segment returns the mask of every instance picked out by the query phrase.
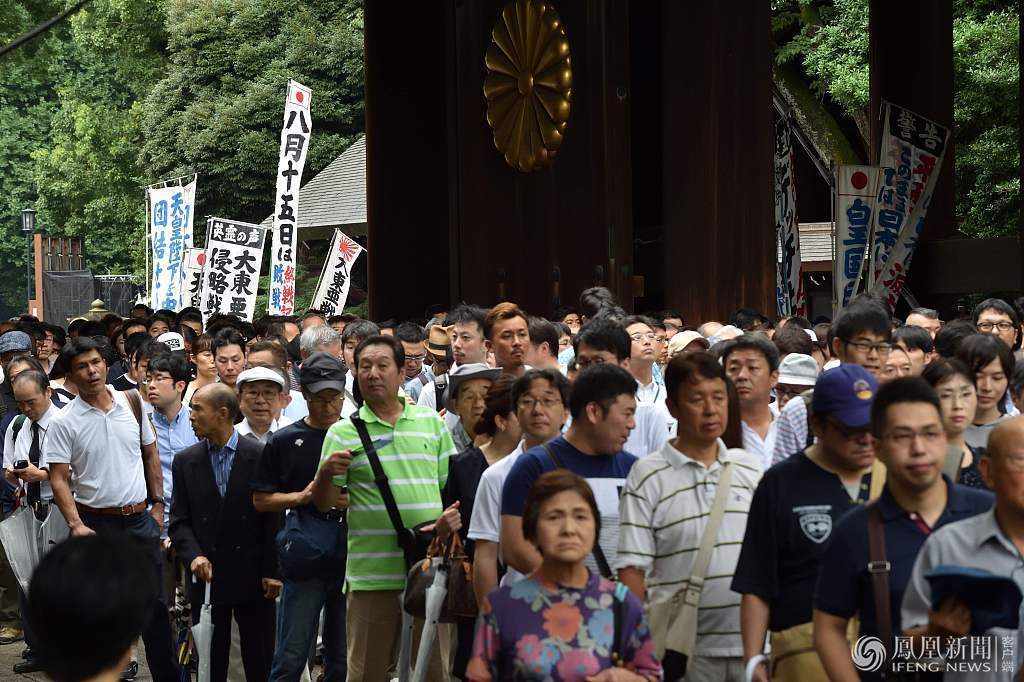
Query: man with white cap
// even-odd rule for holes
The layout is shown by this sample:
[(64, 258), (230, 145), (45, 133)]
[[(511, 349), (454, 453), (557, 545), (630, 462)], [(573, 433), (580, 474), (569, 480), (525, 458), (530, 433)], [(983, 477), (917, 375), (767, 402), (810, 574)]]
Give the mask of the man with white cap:
[(274, 368), (258, 366), (246, 370), (238, 375), (236, 385), (239, 397), (240, 410), (244, 418), (235, 428), (240, 435), (252, 438), (265, 444), (271, 435), (279, 429), (292, 423), (291, 419), (281, 414), (283, 408), (286, 383), (282, 372)]
[(799, 396), (812, 387), (816, 383), (819, 372), (817, 361), (809, 355), (797, 353), (790, 353), (781, 360), (779, 367), (779, 375), (775, 390), (778, 410), (782, 410), (790, 400)]
[(475, 427), (485, 408), (485, 398), (492, 381), (501, 374), (500, 368), (491, 368), (483, 363), (463, 364), (450, 372), (448, 386), (445, 392), (445, 404), (450, 413), (458, 415), (459, 421), (450, 428), (457, 452), (462, 452), (473, 446)]

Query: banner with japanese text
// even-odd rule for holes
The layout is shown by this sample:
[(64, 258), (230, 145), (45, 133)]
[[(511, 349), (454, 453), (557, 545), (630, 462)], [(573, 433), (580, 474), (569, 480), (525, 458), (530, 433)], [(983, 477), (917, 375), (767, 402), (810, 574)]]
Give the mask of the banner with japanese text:
[(194, 208), (196, 188), (196, 179), (185, 185), (175, 185), (146, 188), (149, 205), (149, 227), (153, 262), (150, 286), (151, 302), (154, 308), (178, 311), (187, 305), (183, 300), (183, 261), (186, 250), (192, 247)]
[(795, 315), (804, 316), (806, 303), (802, 279), (798, 220), (797, 216), (791, 127), (788, 119), (782, 118), (775, 125), (774, 178), (776, 243), (780, 253), (776, 276), (777, 307), (779, 316)]
[(339, 228), (335, 233), (311, 306), (322, 313), (325, 318), (343, 311), (351, 284), (351, 267), (363, 251), (363, 247), (343, 233)]
[(845, 307), (856, 292), (860, 279), (868, 244), (870, 228), (874, 211), (879, 169), (873, 166), (841, 165), (836, 167), (835, 254), (833, 265), (833, 276), (835, 300), (838, 309)]
[(183, 266), (183, 289), (182, 300), (185, 307), (201, 307), (202, 299), (203, 267), (206, 261), (206, 251), (202, 248), (191, 248), (186, 250)]
[(205, 315), (216, 313), (234, 314), (246, 321), (252, 321), (257, 293), (257, 288), (266, 232), (266, 228), (253, 224), (211, 217), (208, 224), (207, 234), (206, 261), (203, 271), (202, 303), (200, 307)]
[(277, 171), (274, 213), (273, 217), (270, 280), (270, 290), (268, 300), (268, 312), (272, 315), (290, 315), (294, 312), (295, 290), (295, 250), (298, 216), (299, 192), (312, 124), (310, 113), (311, 90), (296, 81), (289, 80), (280, 141), (279, 165)]
[(879, 179), (878, 202), (878, 216), (875, 222), (874, 238), (876, 247), (873, 252), (877, 260), (873, 265), (875, 275), (871, 291), (885, 298), (891, 309), (896, 305), (903, 288), (914, 252), (923, 227), (927, 209), (939, 175), (950, 134), (948, 129), (902, 107), (886, 102), (879, 165), (883, 167), (883, 174)]

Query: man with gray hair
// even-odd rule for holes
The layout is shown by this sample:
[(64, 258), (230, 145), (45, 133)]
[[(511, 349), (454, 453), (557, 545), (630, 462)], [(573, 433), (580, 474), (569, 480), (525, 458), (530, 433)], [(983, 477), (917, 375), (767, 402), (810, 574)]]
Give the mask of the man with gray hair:
[(342, 337), (331, 326), (319, 325), (306, 328), (301, 334), (299, 341), (300, 353), (303, 360), (316, 352), (326, 352), (343, 361), (342, 348)]
[(905, 325), (921, 327), (927, 330), (933, 339), (941, 327), (941, 321), (936, 310), (928, 308), (919, 307), (911, 310), (905, 322)]
[(356, 319), (347, 324), (341, 336), (342, 344), (342, 361), (348, 369), (345, 379), (345, 397), (341, 415), (342, 420), (359, 410), (355, 398), (355, 375), (354, 352), (359, 343), (365, 339), (381, 333), (380, 328), (370, 320)]

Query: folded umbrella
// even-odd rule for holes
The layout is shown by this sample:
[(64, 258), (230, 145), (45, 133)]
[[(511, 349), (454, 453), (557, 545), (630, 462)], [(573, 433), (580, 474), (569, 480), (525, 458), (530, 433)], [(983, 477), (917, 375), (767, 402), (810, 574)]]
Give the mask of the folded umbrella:
[(201, 608), (199, 622), (192, 627), (193, 638), (199, 660), (198, 667), (198, 682), (210, 682), (211, 666), (210, 660), (213, 630), (212, 615), (212, 608), (210, 600), (211, 583), (207, 583), (205, 589), (205, 600)]
[(415, 667), (412, 675), (411, 682), (425, 682), (431, 654), (436, 637), (440, 616), (448, 590), (447, 583), (450, 567), (450, 561), (446, 558), (433, 560), (439, 562), (436, 566), (435, 576), (430, 586), (426, 589), (425, 598), (425, 619), (417, 654)]
[(38, 545), (40, 558), (46, 554), (57, 544), (67, 539), (70, 535), (70, 529), (63, 515), (54, 503), (49, 506), (46, 518), (42, 523), (39, 529), (39, 538)]

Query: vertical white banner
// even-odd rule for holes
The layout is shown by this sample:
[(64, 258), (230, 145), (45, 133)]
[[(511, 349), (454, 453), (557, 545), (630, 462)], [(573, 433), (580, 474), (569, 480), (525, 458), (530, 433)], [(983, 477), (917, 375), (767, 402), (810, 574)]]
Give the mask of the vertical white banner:
[(310, 110), (311, 89), (295, 81), (289, 79), (280, 142), (279, 163), (277, 173), (272, 233), (272, 248), (268, 313), (274, 315), (289, 315), (294, 312), (295, 296), (295, 249), (298, 218), (299, 191), (312, 125)]
[(154, 308), (178, 311), (186, 305), (183, 301), (183, 263), (185, 252), (192, 244), (196, 180), (188, 184), (147, 188), (149, 205), (151, 244), (153, 266), (150, 287), (151, 301)]
[(775, 215), (776, 239), (781, 255), (781, 260), (777, 267), (777, 309), (780, 316), (805, 314), (806, 301), (802, 280), (798, 220), (797, 216), (792, 141), (792, 133), (788, 119), (782, 118), (775, 123), (774, 175), (775, 191)]
[(884, 177), (880, 179), (878, 218), (875, 231), (876, 244), (880, 243), (882, 254), (876, 249), (879, 259), (874, 265), (875, 278), (870, 291), (884, 297), (892, 310), (899, 299), (924, 222), (929, 203), (938, 179), (950, 133), (948, 129), (899, 106), (887, 102), (880, 154), (882, 165), (892, 167), (883, 169)]
[(839, 165), (836, 169), (836, 202), (835, 257), (833, 265), (833, 280), (835, 289), (837, 310), (847, 305), (857, 290), (868, 245), (868, 239), (874, 211), (879, 168), (871, 166)]
[(185, 307), (201, 307), (202, 301), (203, 267), (206, 261), (206, 250), (202, 248), (188, 248), (185, 253), (182, 281), (183, 291), (182, 299)]
[(318, 310), (326, 317), (343, 312), (351, 282), (351, 267), (364, 250), (362, 246), (337, 229), (322, 272), (311, 307)]
[(205, 266), (203, 271), (202, 310), (205, 315), (216, 313), (234, 314), (246, 321), (252, 321), (255, 305), (266, 230), (258, 225), (212, 217), (209, 222)]

